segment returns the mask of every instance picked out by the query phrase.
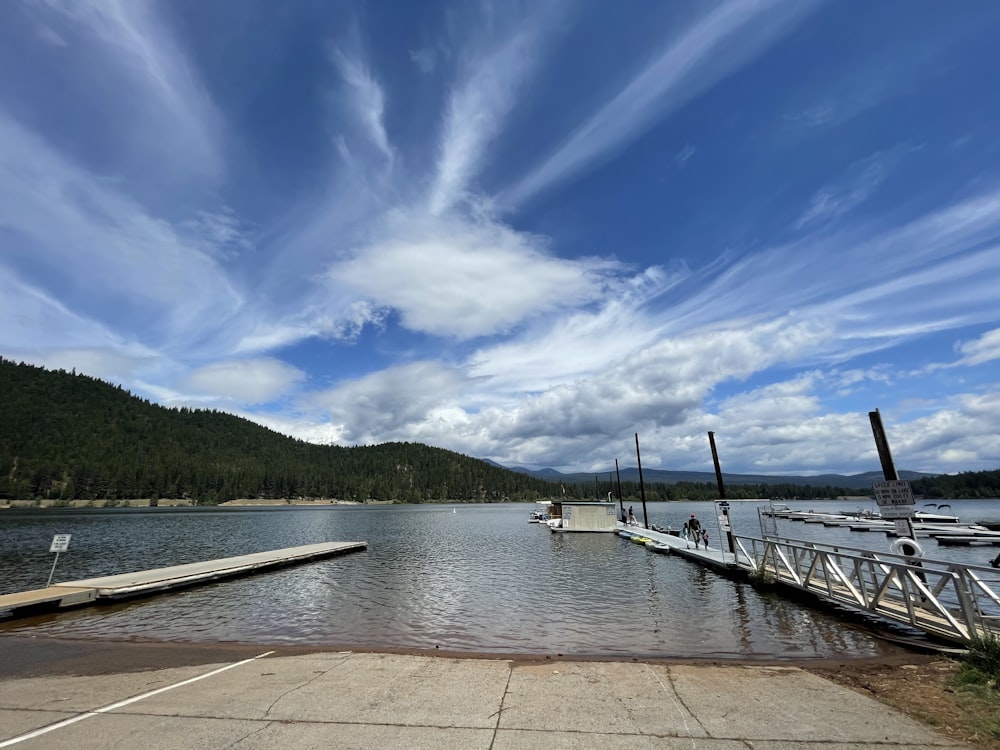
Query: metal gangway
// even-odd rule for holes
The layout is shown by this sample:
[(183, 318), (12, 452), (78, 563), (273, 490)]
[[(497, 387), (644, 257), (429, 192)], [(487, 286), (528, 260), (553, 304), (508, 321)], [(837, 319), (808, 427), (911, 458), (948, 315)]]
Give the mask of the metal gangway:
[(936, 638), (966, 646), (978, 639), (1000, 638), (1000, 571), (986, 566), (966, 565), (923, 557), (918, 558), (839, 545), (832, 545), (771, 535), (766, 529), (765, 538), (733, 534), (736, 564), (754, 578), (793, 587), (832, 602), (921, 630)]

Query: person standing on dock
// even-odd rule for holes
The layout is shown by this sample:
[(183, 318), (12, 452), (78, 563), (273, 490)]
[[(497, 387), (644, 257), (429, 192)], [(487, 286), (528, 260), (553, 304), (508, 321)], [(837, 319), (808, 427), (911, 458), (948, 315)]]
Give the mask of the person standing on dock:
[(637, 525), (637, 520), (634, 514), (633, 508), (634, 507), (630, 506), (628, 512), (628, 523), (632, 525)]
[(689, 535), (694, 541), (696, 550), (698, 549), (701, 538), (701, 525), (699, 520), (694, 513), (692, 513), (688, 522)]

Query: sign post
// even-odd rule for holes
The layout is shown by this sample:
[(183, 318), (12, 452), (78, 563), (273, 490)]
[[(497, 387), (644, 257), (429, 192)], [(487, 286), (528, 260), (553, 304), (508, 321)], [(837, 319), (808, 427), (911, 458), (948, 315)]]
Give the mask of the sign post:
[(56, 534), (53, 538), (50, 548), (50, 553), (55, 553), (55, 556), (46, 587), (50, 587), (58, 559), (60, 553), (68, 551), (69, 545), (72, 534)]
[(885, 481), (873, 483), (873, 491), (882, 518), (894, 520), (898, 536), (916, 539), (912, 524), (914, 508), (914, 499), (908, 482), (899, 479), (894, 464), (880, 414), (877, 409), (868, 413)]

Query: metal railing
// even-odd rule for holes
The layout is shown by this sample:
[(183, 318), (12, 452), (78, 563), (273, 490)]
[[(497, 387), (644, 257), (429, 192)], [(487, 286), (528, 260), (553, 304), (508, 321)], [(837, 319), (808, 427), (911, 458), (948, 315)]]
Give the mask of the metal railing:
[(914, 558), (839, 545), (835, 546), (791, 538), (735, 536), (737, 565), (750, 573), (810, 592), (824, 599), (922, 630), (938, 638), (965, 645), (977, 638), (1000, 637), (1000, 572), (985, 566), (974, 566), (927, 558)]

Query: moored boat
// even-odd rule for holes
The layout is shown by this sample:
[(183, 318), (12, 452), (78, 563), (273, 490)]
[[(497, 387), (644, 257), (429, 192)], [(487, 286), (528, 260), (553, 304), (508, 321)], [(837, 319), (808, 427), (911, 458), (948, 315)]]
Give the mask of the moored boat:
[(536, 523), (541, 524), (546, 523), (549, 519), (549, 506), (551, 505), (551, 501), (544, 500), (546, 501), (538, 501), (537, 504), (539, 507), (529, 512), (529, 523)]
[(954, 515), (928, 512), (918, 510), (914, 512), (913, 522), (928, 524), (960, 523), (960, 518)]
[(662, 554), (669, 554), (671, 551), (671, 545), (651, 539), (643, 544), (646, 548), (654, 552)]

